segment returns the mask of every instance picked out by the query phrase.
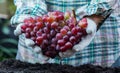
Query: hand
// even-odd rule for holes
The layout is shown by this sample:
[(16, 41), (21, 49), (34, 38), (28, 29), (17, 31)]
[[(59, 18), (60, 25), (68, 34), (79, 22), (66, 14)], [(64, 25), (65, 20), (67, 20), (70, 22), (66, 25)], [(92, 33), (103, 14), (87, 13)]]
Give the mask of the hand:
[(79, 42), (80, 43), (76, 45), (70, 50), (65, 51), (67, 52), (61, 52), (60, 51), (59, 56), (63, 58), (72, 56), (74, 54), (79, 51), (83, 50), (86, 46), (88, 46), (90, 42), (91, 42), (95, 35), (97, 30), (97, 26), (95, 22), (92, 20), (88, 18), (87, 19), (88, 25), (86, 29), (86, 30), (88, 34), (86, 37), (82, 38), (83, 39)]
[(14, 35), (19, 36), (21, 33), (22, 35), (21, 29), (21, 25), (22, 27), (23, 23), (20, 23), (20, 25), (19, 23), (14, 31)]
[[(42, 64), (47, 63), (47, 62), (49, 59), (47, 56), (43, 55), (40, 47), (35, 45), (35, 42), (33, 40), (25, 38), (25, 46), (30, 47), (32, 48), (33, 52), (37, 53), (38, 55), (39, 53), (40, 63)], [(18, 25), (14, 31), (14, 33), (17, 37), (18, 36), (22, 34), (21, 30), (21, 26), (24, 25), (22, 23)], [(24, 35), (24, 34), (23, 33), (23, 35)]]
[[(87, 15), (82, 18), (86, 17), (87, 19), (87, 21), (88, 25), (86, 30), (88, 35), (86, 37), (82, 38), (83, 39), (79, 42), (80, 43), (76, 45), (73, 47), (74, 48), (63, 53), (59, 52), (61, 53), (59, 53), (60, 57), (67, 57), (71, 56), (76, 52), (83, 50), (86, 46), (88, 46), (95, 36), (96, 33), (100, 27), (104, 22), (107, 18), (108, 16), (109, 18), (109, 16), (112, 12), (113, 10), (112, 9), (106, 10), (104, 10), (100, 8), (99, 7), (96, 13), (97, 14)], [(85, 14), (82, 10), (81, 12), (83, 12)]]

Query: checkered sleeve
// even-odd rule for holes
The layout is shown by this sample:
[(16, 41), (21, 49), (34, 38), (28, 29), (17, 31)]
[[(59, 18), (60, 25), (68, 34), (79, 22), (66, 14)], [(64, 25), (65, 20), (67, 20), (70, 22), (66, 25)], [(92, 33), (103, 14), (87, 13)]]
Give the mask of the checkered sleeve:
[(42, 0), (14, 0), (14, 4), (15, 4), (17, 8), (15, 14), (11, 19), (11, 25), (15, 26), (16, 25), (23, 22), (24, 19), (29, 17), (40, 16), (46, 13), (47, 11), (47, 7), (44, 1)]

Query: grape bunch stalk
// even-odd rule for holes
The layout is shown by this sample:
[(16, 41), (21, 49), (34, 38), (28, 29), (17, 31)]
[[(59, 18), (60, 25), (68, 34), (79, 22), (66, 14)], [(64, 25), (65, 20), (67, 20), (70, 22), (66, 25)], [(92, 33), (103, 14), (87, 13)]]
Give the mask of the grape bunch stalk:
[(86, 29), (88, 25), (87, 18), (90, 18), (95, 21), (95, 22), (98, 26), (104, 19), (104, 16), (100, 15), (101, 16), (99, 21), (99, 19), (96, 19), (100, 17), (97, 15), (92, 14), (94, 15), (92, 15), (83, 17), (81, 20), (77, 21), (76, 18), (74, 10), (70, 12), (65, 12), (65, 13), (58, 11), (49, 12), (45, 15), (41, 16), (36, 16), (35, 18), (31, 17), (27, 18), (24, 20), (24, 24), (21, 26), (21, 30), (22, 34), (24, 34), (26, 38), (32, 40), (32, 42), (35, 44), (31, 46), (36, 46), (36, 45), (41, 48), (42, 54), (48, 57), (55, 58), (57, 56), (59, 56), (59, 52), (66, 52), (67, 50), (71, 50), (74, 46), (80, 42), (81, 42), (82, 38), (87, 36), (88, 34), (86, 30)]

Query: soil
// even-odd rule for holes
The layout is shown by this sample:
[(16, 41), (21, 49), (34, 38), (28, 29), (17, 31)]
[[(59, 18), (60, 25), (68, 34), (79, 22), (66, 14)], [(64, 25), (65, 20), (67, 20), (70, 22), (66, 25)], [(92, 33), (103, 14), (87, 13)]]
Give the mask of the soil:
[(53, 64), (47, 64), (49, 63), (45, 64), (32, 64), (24, 62), (22, 62), (17, 60), (11, 59), (10, 59), (0, 62), (0, 73), (120, 73), (120, 68), (112, 68), (97, 66), (89, 64), (82, 65), (78, 67), (74, 67), (69, 65), (65, 65)]

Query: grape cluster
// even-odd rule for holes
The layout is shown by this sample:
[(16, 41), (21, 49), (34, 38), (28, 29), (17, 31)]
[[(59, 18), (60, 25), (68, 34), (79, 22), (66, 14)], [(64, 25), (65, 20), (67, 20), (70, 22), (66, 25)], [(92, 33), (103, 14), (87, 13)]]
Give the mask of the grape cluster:
[(31, 17), (24, 20), (24, 25), (21, 26), (21, 30), (23, 34), (24, 33), (26, 38), (32, 39), (35, 43), (35, 45), (37, 45), (42, 49), (42, 53), (47, 56), (53, 58), (57, 56), (59, 52), (64, 52), (69, 49), (73, 49), (71, 48), (76, 44), (78, 44), (81, 40), (81, 38), (87, 35), (86, 30), (87, 25), (87, 21), (86, 18), (84, 18), (77, 23), (75, 18), (73, 17), (72, 13), (68, 12), (62, 13), (64, 12), (57, 11), (53, 11), (55, 12), (48, 12), (48, 14), (41, 16), (43, 17), (39, 16), (38, 16), (34, 18)]

